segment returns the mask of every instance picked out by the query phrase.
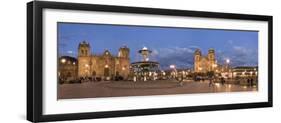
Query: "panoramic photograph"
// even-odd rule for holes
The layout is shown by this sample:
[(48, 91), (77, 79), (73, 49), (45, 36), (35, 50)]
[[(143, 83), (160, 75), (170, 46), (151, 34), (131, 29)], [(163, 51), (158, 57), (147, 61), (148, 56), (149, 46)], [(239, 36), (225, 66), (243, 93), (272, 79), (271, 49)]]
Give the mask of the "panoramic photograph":
[(58, 54), (57, 63), (57, 78), (58, 82), (57, 95), (58, 99), (100, 98), (111, 97), (145, 96), (158, 95), (164, 95), (210, 93), (224, 93), (241, 92), (258, 91), (258, 31), (242, 30), (207, 29), (203, 28), (169, 27), (125, 25), (73, 23), (58, 22), (57, 25), (58, 30), (57, 35)]

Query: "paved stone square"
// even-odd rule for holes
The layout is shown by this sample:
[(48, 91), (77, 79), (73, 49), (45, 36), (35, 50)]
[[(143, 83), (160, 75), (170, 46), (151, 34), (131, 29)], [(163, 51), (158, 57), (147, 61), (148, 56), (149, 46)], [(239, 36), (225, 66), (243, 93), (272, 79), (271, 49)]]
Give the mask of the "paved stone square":
[(251, 91), (257, 91), (257, 86), (246, 86), (231, 84), (225, 84), (223, 85), (219, 83), (215, 83), (209, 87), (209, 81), (201, 82), (195, 82), (185, 81), (181, 83), (176, 81), (166, 80), (162, 80), (160, 81), (149, 81), (143, 82), (121, 81), (114, 81), (92, 82), (87, 82), (79, 84), (65, 84), (59, 85), (58, 94), (58, 98), (61, 99), (85, 98), (108, 97), (132, 96), (158, 95), (181, 94), (204, 93), (230, 92)]

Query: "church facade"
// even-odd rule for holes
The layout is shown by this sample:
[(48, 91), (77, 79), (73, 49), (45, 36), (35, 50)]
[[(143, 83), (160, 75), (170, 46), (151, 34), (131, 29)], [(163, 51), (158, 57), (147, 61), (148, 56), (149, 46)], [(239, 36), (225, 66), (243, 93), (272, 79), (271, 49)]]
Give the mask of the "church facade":
[(201, 51), (200, 49), (196, 49), (194, 55), (194, 72), (205, 73), (210, 71), (214, 71), (216, 68), (217, 67), (218, 67), (216, 63), (215, 52), (215, 50), (211, 48), (211, 49), (208, 50), (208, 54), (205, 56), (203, 56)]
[(130, 69), (130, 61), (129, 54), (130, 50), (126, 46), (120, 47), (117, 55), (115, 55), (111, 54), (109, 50), (105, 50), (102, 54), (98, 55), (91, 52), (91, 47), (89, 43), (85, 41), (79, 43), (78, 50), (78, 77), (98, 77), (104, 80), (108, 80), (113, 79), (117, 76), (121, 76), (122, 78), (127, 79), (129, 75)]

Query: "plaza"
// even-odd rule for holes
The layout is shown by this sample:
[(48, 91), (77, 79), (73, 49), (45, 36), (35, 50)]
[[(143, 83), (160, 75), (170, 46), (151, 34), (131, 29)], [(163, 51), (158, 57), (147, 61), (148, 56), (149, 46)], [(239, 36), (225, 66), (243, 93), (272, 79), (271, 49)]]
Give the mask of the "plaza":
[(157, 80), (155, 81), (136, 82), (128, 81), (110, 81), (90, 82), (92, 81), (82, 83), (70, 84), (63, 84), (59, 85), (58, 94), (58, 99), (69, 99), (86, 98), (109, 97), (140, 96), (157, 95), (161, 95), (182, 94), (205, 93), (219, 93), (238, 92), (242, 93), (248, 91), (257, 91), (258, 87), (255, 85), (253, 86), (237, 84), (229, 84), (227, 81), (226, 84), (218, 83), (214, 83), (210, 85), (208, 80), (196, 82), (191, 80), (187, 80), (180, 82), (173, 80)]
[(163, 70), (160, 69), (161, 63), (148, 59), (152, 52), (153, 51), (145, 47), (144, 47), (137, 52), (143, 58), (139, 61), (133, 62), (130, 63), (129, 53), (130, 49), (125, 46), (120, 48), (117, 56), (112, 55), (107, 49), (101, 56), (90, 54), (90, 47), (89, 43), (83, 42), (79, 44), (79, 51), (80, 53), (78, 59), (67, 57), (63, 57), (59, 60), (61, 62), (59, 75), (60, 81), (58, 87), (58, 99), (92, 98), (105, 97), (143, 96), (156, 95), (188, 94), (203, 93), (239, 92), (252, 91), (258, 91), (258, 67), (230, 67), (230, 61), (228, 58), (224, 63), (220, 64), (216, 62), (215, 51), (214, 49), (209, 49), (207, 56), (203, 55), (199, 49), (195, 50), (194, 55), (194, 68), (185, 69), (181, 68), (174, 64), (171, 64), (168, 69)]

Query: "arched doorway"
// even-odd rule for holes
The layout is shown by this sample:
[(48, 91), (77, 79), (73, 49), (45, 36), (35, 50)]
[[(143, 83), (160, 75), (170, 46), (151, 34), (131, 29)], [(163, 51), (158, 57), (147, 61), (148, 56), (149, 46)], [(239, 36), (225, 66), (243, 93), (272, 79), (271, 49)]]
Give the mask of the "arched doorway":
[(119, 71), (116, 71), (116, 76), (119, 76)]
[(92, 81), (96, 81), (97, 80), (96, 77), (96, 71), (93, 71), (92, 74), (92, 78), (91, 76)]
[(104, 80), (110, 80), (111, 79), (110, 76), (110, 72), (108, 67), (104, 68)]
[(67, 78), (68, 78), (72, 77), (71, 72), (67, 72)]
[(92, 76), (96, 76), (96, 71), (93, 71), (92, 74)]

